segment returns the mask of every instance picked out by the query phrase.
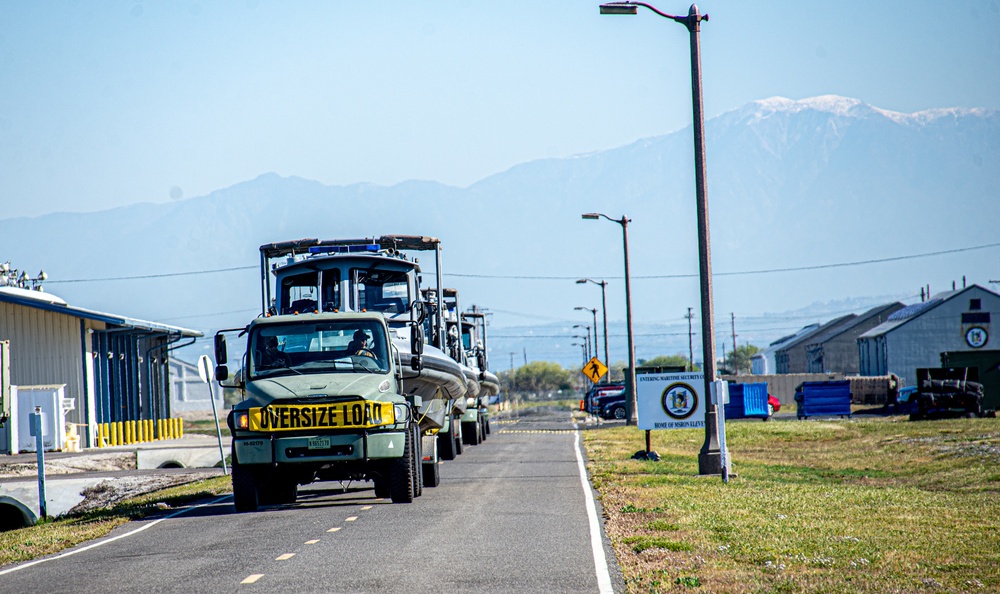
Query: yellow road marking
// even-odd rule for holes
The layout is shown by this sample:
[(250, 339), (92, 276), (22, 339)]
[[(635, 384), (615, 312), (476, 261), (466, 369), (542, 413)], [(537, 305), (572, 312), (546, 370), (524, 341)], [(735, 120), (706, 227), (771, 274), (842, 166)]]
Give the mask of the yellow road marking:
[(352, 516), (345, 519), (345, 522), (352, 522), (357, 520), (357, 518), (356, 516)]
[(342, 527), (334, 527), (330, 529), (326, 532), (336, 532), (342, 529), (340, 528)]
[(250, 584), (254, 583), (264, 576), (264, 574), (252, 574), (243, 580), (240, 584)]
[(367, 505), (360, 508), (363, 511), (367, 510), (372, 509), (373, 506), (369, 505)]
[(310, 545), (316, 544), (317, 543), (321, 541), (318, 539), (313, 539), (315, 540), (306, 541), (305, 544)]
[(286, 553), (277, 557), (275, 560), (278, 561), (288, 560), (289, 559), (295, 555), (295, 553)]

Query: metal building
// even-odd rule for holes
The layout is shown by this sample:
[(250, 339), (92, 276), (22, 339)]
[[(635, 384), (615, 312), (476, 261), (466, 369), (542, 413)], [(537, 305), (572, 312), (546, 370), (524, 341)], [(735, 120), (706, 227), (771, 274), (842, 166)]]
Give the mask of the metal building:
[(875, 307), (859, 315), (846, 324), (813, 337), (806, 346), (807, 373), (839, 372), (848, 375), (859, 375), (859, 362), (857, 348), (857, 340), (859, 336), (878, 325), (886, 321), (889, 315), (905, 307), (903, 303), (896, 302)]
[[(84, 446), (91, 447), (95, 444), (95, 432), (98, 424), (107, 422), (164, 419), (170, 417), (169, 351), (203, 335), (198, 331), (69, 306), (63, 299), (39, 291), (0, 285), (0, 341), (9, 341), (9, 376), (3, 384), (24, 386), (47, 385), (65, 385), (64, 395), (72, 407), (66, 414), (66, 422), (76, 424)], [(0, 393), (0, 411), (10, 409), (10, 393)]]
[(1000, 348), (1000, 337), (993, 335), (991, 321), (993, 316), (1000, 318), (1000, 295), (978, 285), (971, 285), (962, 289), (941, 293), (926, 301), (908, 306), (890, 315), (887, 321), (861, 335), (857, 341), (861, 375), (883, 375), (894, 373), (911, 386), (916, 384), (916, 369), (940, 367), (942, 352), (975, 351)]
[(807, 373), (807, 345), (822, 341), (822, 337), (829, 336), (845, 327), (853, 320), (858, 317), (857, 314), (847, 314), (821, 325), (812, 331), (801, 334), (779, 347), (775, 354), (776, 372), (780, 374), (795, 373)]

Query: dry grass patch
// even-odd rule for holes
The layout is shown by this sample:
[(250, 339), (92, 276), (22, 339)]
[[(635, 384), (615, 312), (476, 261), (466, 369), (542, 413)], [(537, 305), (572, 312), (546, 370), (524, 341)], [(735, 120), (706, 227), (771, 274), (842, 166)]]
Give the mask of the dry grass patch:
[(607, 517), (606, 529), (613, 542), (630, 593), (695, 589), (718, 592), (931, 592), (1000, 591), (1000, 423), (995, 419), (965, 419), (912, 423), (896, 418), (831, 422), (737, 422), (728, 424), (728, 441), (736, 477), (725, 485), (716, 477), (698, 477), (697, 455), (705, 435), (700, 429), (653, 432), (653, 447), (662, 457), (660, 463), (628, 459), (645, 442), (642, 431), (626, 427), (586, 432), (589, 468)]

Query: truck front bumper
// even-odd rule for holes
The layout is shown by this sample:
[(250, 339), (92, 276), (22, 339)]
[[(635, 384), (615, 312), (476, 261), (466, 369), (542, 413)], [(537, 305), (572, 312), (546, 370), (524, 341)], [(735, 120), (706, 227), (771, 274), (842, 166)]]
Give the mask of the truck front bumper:
[(240, 464), (259, 464), (332, 463), (346, 461), (362, 461), (399, 458), (405, 453), (406, 433), (402, 431), (382, 432), (373, 433), (359, 433), (292, 436), (280, 436), (268, 434), (248, 437), (237, 436), (233, 441), (233, 447), (236, 458)]

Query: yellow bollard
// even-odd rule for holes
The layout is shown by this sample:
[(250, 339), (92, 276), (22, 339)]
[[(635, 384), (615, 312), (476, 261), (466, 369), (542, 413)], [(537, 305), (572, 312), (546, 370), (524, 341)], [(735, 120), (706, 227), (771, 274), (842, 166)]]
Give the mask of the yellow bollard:
[(127, 445), (133, 443), (132, 426), (132, 421), (125, 421), (123, 425), (124, 435), (124, 439), (123, 443)]
[(154, 424), (152, 419), (145, 420), (146, 426), (146, 441), (154, 441), (155, 438), (154, 433)]
[(144, 443), (144, 421), (140, 419), (135, 422), (136, 424), (136, 443)]
[(124, 423), (120, 421), (116, 423), (117, 437), (118, 445), (125, 445), (124, 440)]
[(97, 423), (96, 440), (96, 447), (99, 448), (104, 447), (103, 443), (105, 432), (105, 424), (101, 423)]
[(183, 419), (184, 418), (178, 417), (179, 438), (183, 438), (184, 432), (184, 428)]
[(117, 425), (114, 421), (109, 424), (110, 436), (110, 445), (113, 447), (118, 445), (118, 440)]
[(165, 424), (163, 419), (157, 419), (157, 439), (161, 440), (165, 439)]

